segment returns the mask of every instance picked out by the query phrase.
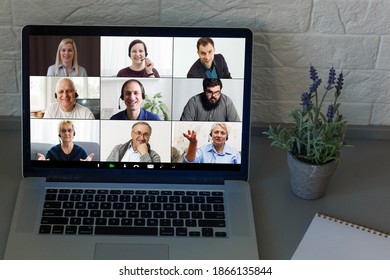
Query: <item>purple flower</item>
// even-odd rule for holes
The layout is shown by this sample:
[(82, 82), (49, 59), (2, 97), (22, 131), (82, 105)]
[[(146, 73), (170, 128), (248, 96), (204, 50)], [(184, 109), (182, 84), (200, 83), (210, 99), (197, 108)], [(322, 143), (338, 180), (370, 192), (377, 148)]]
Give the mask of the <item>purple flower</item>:
[(343, 73), (342, 72), (338, 75), (340, 76), (337, 78), (335, 89), (336, 87), (336, 91), (339, 95), (342, 88), (344, 79), (343, 77)]
[(318, 81), (318, 75), (316, 69), (315, 70), (314, 66), (311, 65), (310, 68), (309, 73), (310, 71), (310, 79), (313, 80), (314, 83), (317, 79)]
[(305, 92), (303, 93), (302, 93), (301, 97), (302, 105), (308, 110), (310, 110), (312, 104), (311, 97), (312, 97), (310, 93), (306, 92)]
[(312, 93), (316, 92), (318, 88), (322, 81), (321, 79), (316, 79), (318, 80), (313, 81), (312, 85), (309, 88), (309, 92)]
[(334, 67), (332, 66), (329, 71), (328, 85), (327, 85), (326, 89), (329, 90), (331, 89), (335, 82), (335, 77), (336, 73)]
[(328, 106), (327, 114), (328, 122), (332, 122), (334, 115), (334, 107), (332, 104)]

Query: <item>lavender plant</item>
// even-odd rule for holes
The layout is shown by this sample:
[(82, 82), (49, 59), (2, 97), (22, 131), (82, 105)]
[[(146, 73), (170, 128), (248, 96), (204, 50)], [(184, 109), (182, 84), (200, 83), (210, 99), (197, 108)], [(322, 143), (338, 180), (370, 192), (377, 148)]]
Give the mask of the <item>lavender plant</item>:
[[(263, 133), (269, 137), (272, 141), (270, 145), (287, 150), (300, 160), (306, 162), (313, 164), (323, 164), (331, 161), (340, 159), (340, 150), (345, 145), (344, 138), (345, 140), (346, 121), (339, 111), (340, 104), (338, 101), (344, 81), (343, 73), (341, 71), (336, 80), (336, 70), (332, 67), (330, 67), (328, 80), (321, 98), (318, 89), (323, 81), (318, 76), (316, 69), (310, 65), (309, 75), (312, 82), (307, 92), (302, 93), (301, 98), (301, 107), (292, 111), (291, 116), (294, 122), (294, 128), (290, 129), (279, 125), (276, 127), (269, 126), (269, 130)], [(322, 110), (326, 97), (331, 91), (335, 91), (333, 101), (328, 105), (327, 110)]]

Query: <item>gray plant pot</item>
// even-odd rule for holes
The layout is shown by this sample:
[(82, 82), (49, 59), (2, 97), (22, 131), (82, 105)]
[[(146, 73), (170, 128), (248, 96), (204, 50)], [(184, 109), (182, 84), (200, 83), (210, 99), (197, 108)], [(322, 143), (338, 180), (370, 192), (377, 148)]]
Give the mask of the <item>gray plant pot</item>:
[(304, 199), (317, 199), (322, 197), (325, 195), (326, 189), (333, 174), (337, 166), (338, 162), (334, 160), (328, 163), (321, 165), (310, 164), (303, 162), (299, 160), (290, 153), (288, 153), (287, 158), (290, 174), (290, 178), (291, 188), (292, 192), (297, 196)]

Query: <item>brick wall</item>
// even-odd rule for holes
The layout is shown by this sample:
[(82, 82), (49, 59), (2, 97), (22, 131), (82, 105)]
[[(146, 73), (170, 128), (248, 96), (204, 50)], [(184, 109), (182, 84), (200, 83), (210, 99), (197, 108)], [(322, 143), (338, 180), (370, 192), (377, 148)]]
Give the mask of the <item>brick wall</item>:
[(341, 109), (350, 124), (363, 125), (390, 125), (390, 1), (346, 0), (245, 0), (234, 1), (210, 0), (206, 1), (186, 0), (181, 1), (171, 0), (137, 0), (133, 1), (119, 0), (48, 1), (44, 0), (0, 0), (0, 116), (20, 116), (20, 31), (22, 26), (28, 24), (116, 25), (210, 26), (245, 27), (251, 28), (255, 35), (254, 59), (253, 106), (253, 123), (289, 122), (289, 111), (300, 103), (300, 94), (309, 86), (308, 69), (310, 64), (314, 65), (325, 83), (329, 67), (333, 65), (338, 72), (342, 69), (346, 80), (341, 99), (342, 105)]

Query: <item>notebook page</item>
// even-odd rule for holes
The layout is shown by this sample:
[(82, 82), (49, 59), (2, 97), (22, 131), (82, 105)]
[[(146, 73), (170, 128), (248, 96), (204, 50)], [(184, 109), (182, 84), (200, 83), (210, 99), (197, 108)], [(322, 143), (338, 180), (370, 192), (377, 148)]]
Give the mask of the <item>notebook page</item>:
[(390, 259), (390, 237), (388, 234), (379, 232), (365, 227), (344, 221), (324, 214), (316, 213), (311, 223), (293, 256), (292, 259), (381, 259)]

